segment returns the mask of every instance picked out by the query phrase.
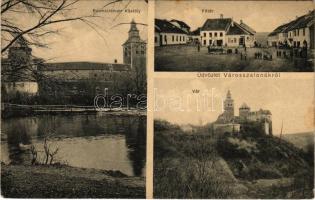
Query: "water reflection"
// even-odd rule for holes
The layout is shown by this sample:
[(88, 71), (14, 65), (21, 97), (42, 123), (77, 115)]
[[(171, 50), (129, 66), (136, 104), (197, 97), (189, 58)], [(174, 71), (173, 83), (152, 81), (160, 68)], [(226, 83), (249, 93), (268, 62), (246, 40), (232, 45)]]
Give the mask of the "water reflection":
[(60, 150), (57, 155), (57, 160), (66, 162), (72, 166), (112, 170), (119, 170), (129, 175), (138, 176), (145, 176), (146, 140), (146, 117), (142, 116), (118, 116), (105, 114), (107, 115), (44, 115), (22, 118), (18, 118), (2, 120), (1, 149), (1, 160), (5, 162), (9, 162), (17, 164), (28, 164), (30, 161), (30, 154), (22, 148), (32, 143), (35, 147), (40, 148), (43, 146), (43, 138), (48, 135), (51, 136), (50, 142), (57, 146)]

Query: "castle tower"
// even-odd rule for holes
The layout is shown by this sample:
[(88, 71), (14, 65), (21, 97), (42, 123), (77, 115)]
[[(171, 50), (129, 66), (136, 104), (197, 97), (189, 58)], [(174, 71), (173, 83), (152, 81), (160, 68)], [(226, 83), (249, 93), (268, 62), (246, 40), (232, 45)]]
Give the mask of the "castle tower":
[(137, 93), (146, 93), (146, 42), (140, 38), (139, 31), (134, 20), (132, 20), (130, 24), (130, 29), (128, 33), (128, 38), (126, 42), (122, 45), (123, 47), (123, 60), (124, 64), (129, 64), (131, 68), (135, 82)]
[(11, 65), (16, 66), (25, 65), (29, 65), (31, 60), (32, 53), (32, 49), (29, 47), (27, 43), (23, 37), (20, 37), (19, 39), (15, 41), (9, 49), (8, 52), (8, 58), (10, 62)]
[(226, 98), (224, 102), (224, 114), (227, 121), (229, 121), (233, 119), (234, 117), (234, 100), (232, 99), (230, 90), (228, 90)]
[(130, 29), (128, 33), (128, 38), (126, 42), (122, 45), (123, 47), (123, 60), (124, 64), (130, 64), (131, 68), (138, 67), (141, 65), (146, 64), (146, 42), (141, 39), (139, 33), (139, 31), (134, 20), (132, 20), (130, 24)]
[(22, 36), (9, 47), (8, 52), (8, 58), (6, 62), (1, 66), (3, 71), (7, 72), (1, 75), (2, 81), (1, 89), (5, 92), (6, 98), (15, 98), (17, 94), (30, 95), (36, 95), (38, 91), (38, 84), (34, 75), (34, 73), (37, 69), (37, 65), (34, 64), (34, 60), (32, 54), (32, 49), (28, 45), (26, 40)]
[(250, 107), (245, 103), (243, 103), (239, 109), (239, 115), (241, 119), (247, 119), (249, 115), (250, 111)]
[(8, 57), (9, 67), (11, 72), (6, 79), (15, 82), (23, 81), (28, 80), (28, 81), (33, 79), (33, 72), (32, 72), (35, 68), (35, 67), (32, 63), (32, 50), (28, 45), (26, 40), (22, 37), (20, 37), (9, 47), (8, 52)]

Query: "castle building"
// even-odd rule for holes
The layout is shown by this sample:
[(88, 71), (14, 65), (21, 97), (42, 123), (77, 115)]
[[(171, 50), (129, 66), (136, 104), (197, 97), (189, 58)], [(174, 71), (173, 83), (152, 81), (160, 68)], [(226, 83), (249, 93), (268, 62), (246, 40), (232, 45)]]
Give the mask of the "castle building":
[(251, 111), (250, 107), (245, 103), (242, 104), (239, 108), (239, 116), (235, 116), (234, 113), (234, 101), (231, 94), (230, 90), (228, 90), (226, 98), (224, 101), (224, 110), (222, 114), (220, 115), (216, 121), (213, 126), (215, 132), (224, 133), (224, 132), (237, 133), (241, 131), (244, 126), (246, 126), (246, 123), (250, 122), (258, 124), (262, 129), (263, 132), (267, 135), (272, 134), (272, 123), (271, 112), (268, 110), (259, 109), (258, 111)]
[[(122, 87), (134, 87), (134, 84), (140, 84), (144, 85), (146, 82), (146, 43), (140, 38), (139, 31), (134, 20), (132, 20), (126, 41), (123, 45), (123, 63), (117, 63), (117, 61), (113, 59), (114, 63), (86, 62), (69, 62), (47, 63), (43, 63), (40, 65), (32, 65), (33, 62), (31, 53), (32, 49), (20, 42), (19, 46), (12, 46), (9, 50), (9, 59), (6, 61), (8, 69), (14, 65), (11, 60), (21, 60), (29, 65), (36, 68), (34, 70), (39, 76), (41, 80), (33, 80), (28, 84), (23, 83), (25, 88), (23, 91), (50, 97), (65, 97), (69, 98), (78, 95), (89, 95), (92, 97), (99, 93), (104, 93), (104, 89), (108, 88), (110, 93), (115, 94), (122, 94), (120, 93), (124, 88)], [(18, 83), (11, 77), (4, 77), (1, 82), (8, 82), (15, 85)], [(31, 84), (34, 89), (31, 91), (25, 87)], [(12, 88), (7, 88), (7, 90), (12, 90)], [(24, 73), (28, 73), (26, 69)]]
[(36, 95), (38, 92), (38, 84), (34, 76), (34, 73), (37, 69), (37, 62), (40, 61), (32, 56), (32, 49), (28, 45), (24, 38), (20, 37), (17, 41), (15, 41), (9, 49), (7, 58), (2, 58), (1, 61), (2, 62), (1, 73), (2, 93), (11, 96), (15, 96), (18, 92), (19, 94)]

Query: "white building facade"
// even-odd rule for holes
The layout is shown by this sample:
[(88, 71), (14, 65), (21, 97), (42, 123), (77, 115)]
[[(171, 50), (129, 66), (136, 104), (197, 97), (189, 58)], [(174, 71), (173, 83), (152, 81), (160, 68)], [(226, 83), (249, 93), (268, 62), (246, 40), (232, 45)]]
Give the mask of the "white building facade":
[(255, 31), (247, 25), (241, 21), (240, 24), (237, 23), (230, 18), (225, 18), (224, 19), (222, 15), (221, 18), (213, 19), (208, 19), (204, 24), (201, 29), (200, 33), (201, 39), (201, 44), (204, 46), (213, 46), (224, 47), (222, 46), (231, 47), (253, 47), (256, 41), (255, 36)]
[(184, 31), (171, 23), (168, 21), (167, 20), (155, 19), (155, 46), (160, 46), (175, 45), (179, 45), (186, 44), (188, 41), (188, 34)]

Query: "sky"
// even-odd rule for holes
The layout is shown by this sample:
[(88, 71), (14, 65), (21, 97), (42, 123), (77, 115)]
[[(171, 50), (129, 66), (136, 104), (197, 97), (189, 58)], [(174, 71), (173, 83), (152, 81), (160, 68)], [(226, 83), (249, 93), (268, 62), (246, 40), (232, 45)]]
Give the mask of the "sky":
[[(312, 1), (157, 1), (155, 4), (155, 12), (156, 18), (165, 19), (175, 19), (182, 20), (190, 26), (192, 30), (202, 26), (206, 19), (211, 18), (219, 18), (222, 13), (224, 17), (233, 18), (237, 23), (241, 20), (258, 32), (271, 32), (277, 27), (294, 19), (298, 16), (304, 15), (310, 10), (314, 9), (314, 5)], [(213, 10), (209, 12), (202, 12), (202, 9)]]
[[(120, 64), (123, 60), (122, 53), (123, 55), (122, 44), (127, 40), (130, 24), (113, 27), (120, 23), (130, 23), (133, 18), (138, 23), (147, 24), (147, 3), (143, 1), (124, 1), (111, 4), (104, 9), (108, 10), (112, 9), (116, 10), (125, 8), (128, 3), (128, 10), (140, 9), (140, 13), (124, 13), (116, 17), (118, 12), (97, 12), (98, 18), (88, 20), (90, 20), (97, 25), (96, 31), (87, 25), (79, 21), (67, 22), (50, 27), (53, 29), (57, 28), (62, 30), (60, 35), (52, 35), (44, 39), (45, 43), (49, 43), (49, 48), (37, 48), (33, 47), (33, 55), (47, 60), (50, 62), (60, 62), (83, 61), (102, 62), (113, 63), (116, 58)], [(87, 1), (80, 1), (71, 12), (70, 17), (92, 15), (94, 9), (102, 10), (103, 6), (109, 1), (95, 0), (91, 0)], [(31, 17), (18, 17), (21, 24), (26, 27), (37, 21)], [(143, 40), (147, 41), (147, 26), (138, 25), (140, 35)]]
[[(181, 125), (187, 124), (202, 125), (216, 120), (218, 115), (222, 113), (222, 100), (225, 99), (227, 91), (230, 89), (234, 102), (235, 115), (238, 115), (238, 108), (244, 103), (248, 104), (252, 111), (262, 109), (270, 110), (272, 114), (273, 126), (273, 131), (275, 135), (280, 133), (282, 122), (283, 120), (283, 134), (307, 132), (314, 130), (314, 93), (310, 91), (314, 90), (314, 78), (312, 74), (305, 76), (292, 74), (290, 78), (267, 79), (247, 78), (240, 79), (236, 78), (232, 79), (221, 78), (217, 79), (199, 79), (193, 78), (189, 79), (175, 78), (170, 79), (166, 78), (155, 79), (154, 84), (155, 92), (154, 119), (162, 119)], [(194, 89), (199, 89), (200, 93), (195, 95), (192, 91)], [(207, 93), (208, 105), (203, 98)]]

